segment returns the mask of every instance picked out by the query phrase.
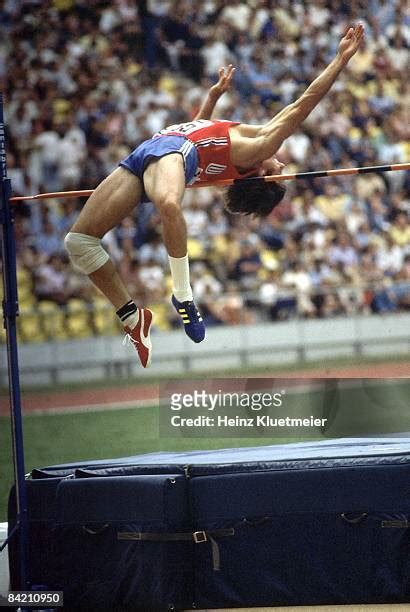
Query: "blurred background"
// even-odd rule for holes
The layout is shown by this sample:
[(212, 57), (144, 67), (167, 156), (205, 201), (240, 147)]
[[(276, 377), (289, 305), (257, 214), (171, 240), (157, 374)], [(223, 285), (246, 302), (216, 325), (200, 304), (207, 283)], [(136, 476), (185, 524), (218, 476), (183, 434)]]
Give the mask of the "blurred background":
[[(297, 97), (333, 57), (347, 24), (360, 19), (366, 26), (366, 41), (330, 92), (297, 133), (286, 141), (278, 155), (290, 172), (407, 161), (410, 157), (408, 107), (409, 13), (403, 0), (339, 1), (236, 0), (222, 1), (42, 0), (0, 2), (0, 84), (5, 93), (8, 130), (8, 167), (15, 195), (94, 187), (138, 144), (166, 125), (192, 119), (221, 65), (232, 63), (237, 67), (234, 89), (220, 101), (214, 117), (261, 124)], [(225, 214), (217, 189), (190, 190), (185, 199), (185, 212), (190, 234), (189, 248), (194, 294), (208, 327), (234, 326), (284, 320), (347, 317), (356, 314), (408, 312), (410, 301), (409, 173), (398, 173), (290, 182), (284, 203), (265, 221), (245, 219)], [(16, 224), (21, 316), (19, 332), (22, 343), (119, 333), (115, 315), (86, 279), (72, 270), (63, 249), (63, 239), (84, 201), (62, 200), (18, 205)], [(179, 326), (169, 302), (170, 281), (159, 216), (148, 203), (106, 236), (104, 244), (117, 264), (137, 303), (155, 310), (157, 329), (167, 331)]]
[[(54, 462), (122, 455), (158, 449), (209, 448), (254, 442), (245, 439), (161, 440), (158, 435), (158, 377), (233, 373), (240, 376), (310, 371), (311, 376), (410, 376), (410, 254), (409, 201), (410, 173), (393, 173), (288, 182), (284, 203), (263, 221), (227, 215), (218, 189), (189, 190), (184, 201), (194, 295), (207, 325), (207, 341), (198, 346), (187, 340), (170, 304), (170, 279), (159, 216), (151, 204), (142, 205), (103, 241), (138, 304), (150, 307), (156, 313), (153, 366), (148, 372), (140, 368), (133, 348), (121, 346), (122, 332), (112, 307), (93, 288), (86, 277), (72, 271), (63, 248), (63, 238), (80, 211), (84, 200), (54, 200), (17, 205), (15, 222), (20, 310), (18, 327), (28, 468)], [(354, 166), (399, 163), (409, 160), (409, 64), (410, 16), (404, 0), (259, 0), (151, 1), (113, 0), (0, 0), (0, 90), (5, 92), (9, 174), (15, 195), (95, 187), (130, 151), (164, 125), (192, 120), (221, 66), (232, 63), (237, 67), (233, 90), (219, 102), (214, 117), (261, 124), (298, 96), (333, 57), (347, 25), (359, 19), (366, 25), (366, 41), (321, 104), (298, 131), (287, 140), (277, 155), (290, 172)], [(377, 404), (378, 427), (365, 424), (362, 432), (409, 431), (409, 424), (390, 418), (400, 404), (395, 397)], [(0, 332), (0, 387), (8, 387), (4, 329)], [(11, 481), (10, 450), (6, 424), (0, 460)], [(1, 493), (0, 515), (5, 514), (6, 485)], [(3, 394), (0, 415), (9, 410)], [(408, 387), (399, 386), (400, 399)], [(372, 394), (382, 398), (380, 386)]]

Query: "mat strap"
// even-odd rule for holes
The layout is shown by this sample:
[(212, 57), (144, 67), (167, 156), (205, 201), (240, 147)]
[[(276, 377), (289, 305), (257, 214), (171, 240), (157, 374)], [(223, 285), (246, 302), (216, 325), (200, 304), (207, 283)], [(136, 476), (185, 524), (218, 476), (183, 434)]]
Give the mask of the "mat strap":
[(117, 539), (124, 541), (156, 541), (160, 542), (173, 541), (190, 541), (196, 544), (210, 542), (212, 547), (213, 567), (214, 571), (220, 571), (220, 553), (219, 546), (215, 538), (235, 535), (235, 528), (226, 528), (224, 529), (219, 529), (206, 531), (204, 530), (192, 532), (183, 532), (167, 533), (161, 532), (157, 533), (151, 532), (117, 532)]

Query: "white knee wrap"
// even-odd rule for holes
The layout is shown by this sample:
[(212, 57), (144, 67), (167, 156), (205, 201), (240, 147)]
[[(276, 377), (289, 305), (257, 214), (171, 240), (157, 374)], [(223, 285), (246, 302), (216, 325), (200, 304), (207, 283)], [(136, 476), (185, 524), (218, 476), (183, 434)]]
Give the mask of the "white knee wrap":
[(80, 233), (69, 232), (66, 236), (64, 241), (65, 247), (69, 255), (72, 264), (75, 269), (88, 275), (94, 272), (103, 266), (109, 259), (109, 254), (102, 248), (100, 239), (95, 237)]

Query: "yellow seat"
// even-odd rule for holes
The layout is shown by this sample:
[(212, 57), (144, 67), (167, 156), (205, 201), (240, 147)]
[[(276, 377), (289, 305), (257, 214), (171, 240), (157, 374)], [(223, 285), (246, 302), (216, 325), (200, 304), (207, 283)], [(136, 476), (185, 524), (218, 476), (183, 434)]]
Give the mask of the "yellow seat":
[(154, 315), (154, 319), (153, 319), (155, 326), (162, 331), (167, 331), (171, 329), (168, 318), (169, 308), (168, 303), (162, 302), (158, 302), (156, 303), (150, 304), (146, 307), (153, 311)]
[(62, 340), (67, 339), (66, 316), (64, 308), (49, 300), (39, 302), (37, 307), (41, 317), (41, 322), (44, 335), (48, 339), (53, 339)]
[(165, 278), (165, 283), (166, 293), (167, 295), (172, 293), (173, 287), (173, 283), (171, 274), (167, 274)]
[(272, 251), (268, 249), (263, 249), (260, 254), (261, 260), (264, 267), (269, 270), (275, 270), (279, 267), (278, 259), (275, 253)]
[(67, 328), (68, 334), (70, 338), (84, 338), (88, 337), (92, 335), (92, 330), (90, 327), (88, 318), (85, 317), (84, 313), (79, 312), (75, 312), (68, 315), (67, 320)]
[(35, 298), (33, 294), (30, 286), (25, 286), (23, 287), (19, 286), (18, 289), (18, 298), (20, 303), (35, 303)]
[(25, 268), (24, 267), (18, 266), (16, 270), (17, 281), (18, 285), (29, 284), (33, 283), (32, 282), (32, 276), (30, 272)]
[(92, 319), (95, 332), (99, 335), (107, 336), (117, 335), (122, 328), (113, 308), (106, 299), (97, 296), (93, 301), (93, 306)]
[(40, 342), (46, 339), (42, 329), (41, 320), (40, 316), (37, 310), (32, 308), (26, 309), (21, 309), (20, 314), (17, 320), (18, 338), (23, 342)]
[(349, 138), (352, 140), (356, 140), (358, 141), (363, 137), (363, 133), (361, 129), (357, 127), (351, 127), (348, 131)]
[(225, 253), (227, 249), (227, 243), (226, 236), (224, 235), (215, 235), (212, 241), (212, 251), (215, 251), (219, 254), (223, 256)]
[(36, 307), (36, 299), (34, 295), (30, 292), (28, 293), (23, 293), (23, 296), (19, 291), (18, 298), (20, 310), (23, 309), (27, 309)]
[(66, 326), (69, 337), (74, 338), (83, 338), (93, 335), (93, 330), (90, 310), (88, 305), (83, 301), (79, 299), (70, 299), (67, 305), (67, 313)]
[(403, 155), (404, 159), (408, 159), (410, 155), (410, 142), (407, 140), (403, 141), (400, 141), (399, 144), (403, 152)]
[(202, 259), (204, 256), (204, 248), (202, 244), (199, 240), (191, 238), (189, 238), (187, 244), (189, 257), (192, 261), (196, 259)]
[(17, 273), (17, 279), (18, 293), (19, 301), (28, 298), (32, 296), (33, 286), (32, 276), (30, 272), (26, 269), (18, 266), (16, 273)]

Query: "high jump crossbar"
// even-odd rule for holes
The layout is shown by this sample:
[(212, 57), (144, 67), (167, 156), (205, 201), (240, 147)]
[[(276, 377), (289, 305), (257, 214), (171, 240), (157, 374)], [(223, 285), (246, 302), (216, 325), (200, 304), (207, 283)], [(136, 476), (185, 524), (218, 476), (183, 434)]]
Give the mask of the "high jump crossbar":
[[(228, 186), (237, 183), (243, 184), (247, 182), (251, 183), (257, 181), (267, 182), (294, 180), (295, 179), (310, 179), (337, 176), (341, 176), (382, 172), (410, 170), (410, 162), (397, 164), (374, 166), (351, 168), (344, 168), (289, 174), (272, 175), (239, 179), (228, 179), (211, 182), (202, 182), (197, 184), (189, 185), (188, 188), (195, 188), (215, 186), (215, 187)], [(90, 196), (94, 190), (79, 190), (75, 191), (69, 191), (42, 193), (34, 195), (22, 196), (18, 196), (10, 198), (10, 202), (16, 202), (28, 200), (32, 200), (56, 198), (63, 198), (86, 197)]]

